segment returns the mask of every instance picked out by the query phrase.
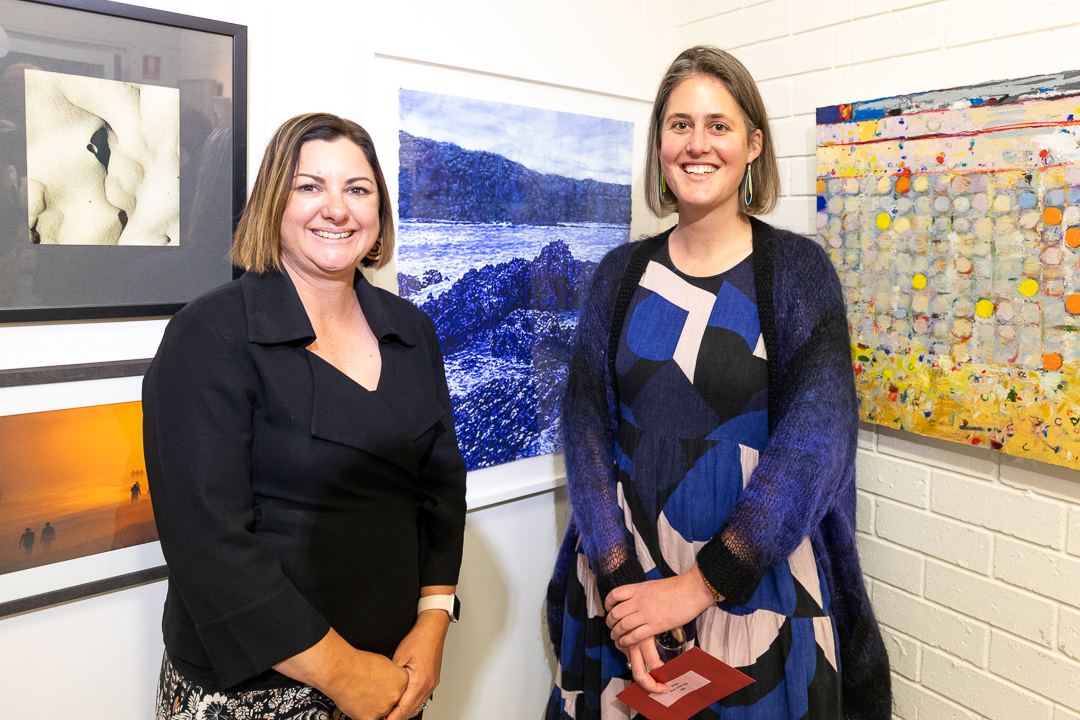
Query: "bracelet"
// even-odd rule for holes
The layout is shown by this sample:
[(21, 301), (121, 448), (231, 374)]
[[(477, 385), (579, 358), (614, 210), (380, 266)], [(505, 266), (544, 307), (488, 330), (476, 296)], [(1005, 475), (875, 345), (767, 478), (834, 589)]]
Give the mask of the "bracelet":
[(723, 595), (716, 590), (711, 584), (700, 570), (698, 567), (701, 578), (710, 592), (711, 592), (713, 596), (714, 602), (718, 602), (723, 599)]

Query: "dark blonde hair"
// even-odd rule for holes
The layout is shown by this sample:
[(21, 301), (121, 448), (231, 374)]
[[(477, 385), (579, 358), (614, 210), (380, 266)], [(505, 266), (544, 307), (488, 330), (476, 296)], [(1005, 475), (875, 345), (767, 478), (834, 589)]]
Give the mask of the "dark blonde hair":
[(278, 128), (267, 147), (250, 197), (241, 216), (234, 238), (230, 255), (233, 264), (256, 274), (282, 270), (280, 241), (281, 223), (291, 190), (302, 146), (312, 140), (332, 141), (345, 137), (361, 149), (373, 171), (379, 200), (379, 237), (371, 251), (360, 263), (366, 267), (382, 268), (393, 255), (394, 233), (392, 210), (385, 181), (370, 134), (357, 123), (328, 113), (311, 113), (292, 118)]
[(669, 188), (660, 198), (661, 174), (659, 155), (662, 126), (667, 103), (675, 87), (685, 80), (695, 75), (710, 77), (722, 83), (740, 107), (747, 127), (748, 137), (758, 130), (762, 133), (762, 152), (750, 163), (753, 179), (753, 198), (748, 207), (740, 202), (741, 209), (748, 214), (756, 215), (767, 214), (775, 207), (780, 193), (780, 181), (774, 145), (765, 107), (755, 82), (743, 64), (729, 53), (713, 46), (696, 46), (683, 51), (669, 67), (660, 82), (650, 118), (645, 175), (645, 197), (647, 206), (654, 215), (662, 217), (678, 210), (677, 199)]

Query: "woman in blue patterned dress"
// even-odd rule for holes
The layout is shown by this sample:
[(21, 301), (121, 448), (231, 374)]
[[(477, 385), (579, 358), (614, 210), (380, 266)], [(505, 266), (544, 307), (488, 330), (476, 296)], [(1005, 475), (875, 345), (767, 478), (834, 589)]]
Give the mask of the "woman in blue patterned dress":
[(751, 218), (776, 206), (780, 178), (765, 110), (755, 83), (741, 63), (716, 47), (694, 47), (679, 55), (661, 82), (650, 123), (646, 186), (657, 190), (646, 201), (657, 216), (678, 211), (678, 225), (659, 236), (615, 249), (600, 263), (582, 312), (563, 413), (568, 487), (573, 513), (548, 594), (548, 622), (560, 666), (545, 717), (610, 720), (630, 717), (630, 710), (614, 697), (635, 680), (651, 693), (667, 690), (648, 673), (662, 665), (657, 638), (686, 637), (682, 647), (697, 646), (750, 676), (755, 682), (697, 714), (698, 719), (781, 720), (890, 717), (889, 665), (862, 580), (855, 544), (854, 465), (857, 415), (847, 322), (838, 279), (824, 251), (809, 240)]

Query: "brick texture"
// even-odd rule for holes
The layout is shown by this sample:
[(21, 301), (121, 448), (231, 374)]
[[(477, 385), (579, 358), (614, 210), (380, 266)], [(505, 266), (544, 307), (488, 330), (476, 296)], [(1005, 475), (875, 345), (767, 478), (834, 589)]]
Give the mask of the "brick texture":
[(883, 639), (889, 655), (892, 671), (914, 681), (918, 681), (921, 647), (918, 642), (901, 634), (886, 628), (883, 632)]
[(1069, 707), (1080, 708), (1080, 664), (1021, 640), (1011, 637), (994, 630), (991, 643), (990, 660), (990, 671), (1011, 680), (1044, 696)]
[(1066, 655), (1080, 661), (1080, 611), (1062, 607), (1060, 615), (1057, 644), (1058, 649)]
[(946, 40), (950, 46), (954, 46), (1080, 23), (1080, 4), (1072, 0), (1044, 0), (1025, 4), (1022, 12), (1009, 12), (1004, 5), (998, 6), (1002, 9), (995, 12), (993, 4), (983, 0), (965, 0), (948, 3), (946, 13)]
[(938, 651), (924, 648), (922, 675), (922, 684), (942, 695), (993, 720), (1041, 719), (1049, 714), (1051, 706), (1048, 700), (1040, 698), (998, 677), (971, 667)]
[(1038, 544), (1057, 549), (1061, 548), (1061, 527), (1067, 507), (1060, 503), (1047, 500), (1036, 495), (977, 480), (970, 480), (950, 473), (934, 472), (930, 507), (932, 511)]
[(873, 520), (875, 499), (873, 495), (868, 493), (859, 492), (857, 497), (856, 514), (856, 527), (859, 532), (868, 533), (873, 533)]
[(903, 463), (889, 457), (859, 451), (857, 466), (857, 482), (859, 489), (921, 508), (927, 508), (930, 472), (928, 467), (914, 463)]
[(714, 39), (718, 46), (729, 49), (753, 44), (791, 34), (792, 20), (792, 0), (772, 0), (715, 18), (713, 24)]
[(893, 690), (894, 710), (903, 720), (980, 720), (976, 714), (928, 690), (924, 687), (894, 676)]
[(989, 574), (992, 536), (989, 532), (887, 500), (879, 499), (876, 508), (875, 529), (878, 536), (909, 548), (974, 571)]
[(677, 27), (723, 13), (734, 11), (743, 7), (743, 0), (672, 0), (672, 16), (673, 24)]
[(1051, 647), (1056, 604), (1050, 601), (1009, 587), (1003, 584), (939, 562), (931, 560), (927, 562), (925, 598), (956, 611), (1012, 632), (1046, 647)]
[(924, 559), (920, 554), (907, 550), (894, 544), (866, 536), (858, 536), (858, 547), (864, 573), (874, 578), (914, 594), (921, 594)]
[(1075, 606), (1080, 607), (1080, 561), (1055, 552), (1038, 548), (1028, 544), (998, 537), (993, 575), (1009, 583)]
[(1067, 550), (1070, 554), (1080, 556), (1080, 508), (1075, 507), (1070, 509), (1069, 517)]
[(987, 649), (991, 633), (985, 625), (883, 584), (877, 582), (874, 587), (874, 608), (879, 622), (917, 639), (926, 645), (939, 648), (953, 655), (981, 667), (985, 666)]
[(854, 12), (854, 0), (818, 0), (814, 2), (796, 2), (794, 6), (793, 31), (799, 33), (841, 23), (851, 20)]
[[(851, 23), (851, 33), (845, 36), (850, 44), (849, 62), (856, 63), (938, 49), (943, 46), (945, 34), (944, 20), (940, 9), (933, 7), (925, 7), (917, 9), (859, 20)], [(903, 38), (903, 42), (893, 42), (889, 40)], [(839, 51), (838, 56), (845, 57)]]

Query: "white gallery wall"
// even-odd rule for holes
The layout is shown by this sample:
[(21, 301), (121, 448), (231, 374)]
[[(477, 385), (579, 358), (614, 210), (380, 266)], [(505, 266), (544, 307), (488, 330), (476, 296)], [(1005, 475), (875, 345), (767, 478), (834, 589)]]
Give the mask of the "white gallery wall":
[[(671, 18), (668, 1), (631, 3), (620, 0), (555, 0), (543, 3), (426, 0), (392, 3), (345, 0), (313, 0), (301, 4), (256, 0), (150, 0), (147, 7), (246, 25), (249, 33), (248, 181), (250, 187), (270, 135), (282, 121), (302, 112), (324, 110), (355, 119), (372, 131), (391, 185), (396, 185), (396, 88), (403, 87), (636, 122), (633, 236), (654, 232), (658, 226), (642, 207), (641, 171), (645, 124), (655, 82), (669, 58)], [(470, 474), (468, 524), (460, 590), (464, 602), (463, 619), (449, 633), (442, 685), (426, 716), (434, 719), (535, 717), (542, 712), (552, 681), (553, 667), (542, 622), (544, 592), (567, 517), (560, 458), (547, 456)], [(153, 696), (162, 649), (160, 619), (166, 584), (160, 582), (0, 621), (0, 718), (35, 717), (43, 706), (81, 720), (142, 720), (153, 716)], [(166, 320), (0, 325), (0, 369), (150, 357), (154, 354)], [(0, 389), (0, 412), (16, 403), (45, 402), (48, 388)], [(374, 280), (383, 286), (397, 286), (392, 272), (382, 271)]]
[[(1018, 459), (990, 451), (864, 425), (859, 454), (859, 533), (864, 569), (878, 618), (885, 628), (894, 681), (894, 714), (905, 720), (1080, 720), (1080, 472)], [(1071, 0), (798, 0), (675, 0), (672, 9), (674, 47), (710, 42), (731, 51), (744, 62), (759, 83), (775, 129), (786, 194), (773, 220), (799, 232), (812, 233), (815, 211), (815, 108), (821, 106), (1080, 68), (1080, 3)]]

